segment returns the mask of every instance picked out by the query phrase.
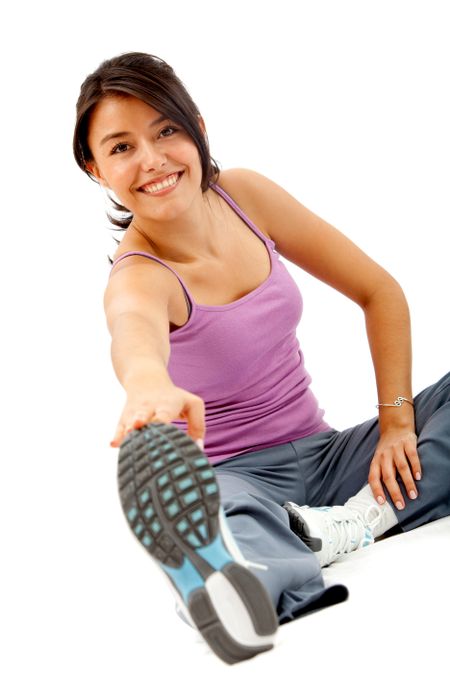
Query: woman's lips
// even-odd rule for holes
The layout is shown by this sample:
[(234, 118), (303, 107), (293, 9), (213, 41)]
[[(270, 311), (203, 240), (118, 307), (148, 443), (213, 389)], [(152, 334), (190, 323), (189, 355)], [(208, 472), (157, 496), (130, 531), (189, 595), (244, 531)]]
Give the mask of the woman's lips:
[[(178, 184), (184, 172), (175, 172), (170, 174), (163, 179), (156, 180), (148, 183), (140, 187), (138, 190), (144, 193), (156, 196), (161, 194), (165, 194), (175, 188)], [(151, 186), (155, 186), (156, 184), (161, 183), (175, 177), (177, 178), (175, 182), (163, 188), (156, 191), (151, 189), (150, 190)]]

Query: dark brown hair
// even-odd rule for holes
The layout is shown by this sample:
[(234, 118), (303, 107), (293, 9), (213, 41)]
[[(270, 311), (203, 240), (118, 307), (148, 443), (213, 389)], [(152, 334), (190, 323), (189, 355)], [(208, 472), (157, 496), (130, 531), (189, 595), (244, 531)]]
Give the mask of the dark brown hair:
[[(105, 61), (83, 81), (76, 107), (76, 121), (73, 140), (73, 150), (76, 162), (91, 179), (95, 180), (88, 170), (86, 165), (93, 157), (87, 142), (90, 117), (95, 107), (104, 96), (133, 96), (146, 103), (178, 124), (187, 132), (197, 147), (202, 169), (201, 190), (205, 192), (211, 179), (218, 180), (220, 173), (219, 165), (210, 155), (208, 142), (199, 125), (198, 119), (199, 111), (183, 84), (170, 65), (157, 56), (138, 52), (129, 52)], [(121, 229), (126, 229), (132, 221), (133, 215), (123, 206), (110, 197), (116, 210), (121, 214), (119, 219), (107, 214), (110, 221)]]

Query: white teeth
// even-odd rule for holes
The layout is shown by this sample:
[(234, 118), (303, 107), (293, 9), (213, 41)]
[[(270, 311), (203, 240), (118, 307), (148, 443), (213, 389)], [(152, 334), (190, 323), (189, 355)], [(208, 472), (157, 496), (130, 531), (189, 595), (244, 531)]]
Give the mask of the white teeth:
[(167, 178), (162, 181), (157, 183), (153, 183), (142, 187), (141, 189), (145, 192), (155, 193), (170, 186), (175, 184), (179, 180), (180, 176), (178, 173), (171, 175)]

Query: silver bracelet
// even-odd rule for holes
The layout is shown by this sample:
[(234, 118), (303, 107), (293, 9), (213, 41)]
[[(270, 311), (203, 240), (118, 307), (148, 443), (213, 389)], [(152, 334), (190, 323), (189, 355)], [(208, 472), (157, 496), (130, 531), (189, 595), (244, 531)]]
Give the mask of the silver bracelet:
[(405, 401), (409, 403), (414, 407), (414, 402), (402, 396), (398, 396), (396, 400), (391, 404), (379, 403), (375, 406), (378, 408), (383, 407), (398, 407), (402, 406), (403, 402)]

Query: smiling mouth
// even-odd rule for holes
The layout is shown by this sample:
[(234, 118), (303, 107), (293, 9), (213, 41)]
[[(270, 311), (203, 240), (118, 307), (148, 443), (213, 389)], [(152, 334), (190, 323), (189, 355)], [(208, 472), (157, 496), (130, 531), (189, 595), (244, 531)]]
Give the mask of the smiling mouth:
[(140, 191), (149, 194), (153, 194), (157, 193), (162, 192), (173, 186), (177, 184), (185, 171), (181, 171), (171, 174), (167, 177), (161, 181), (149, 183), (137, 189)]

